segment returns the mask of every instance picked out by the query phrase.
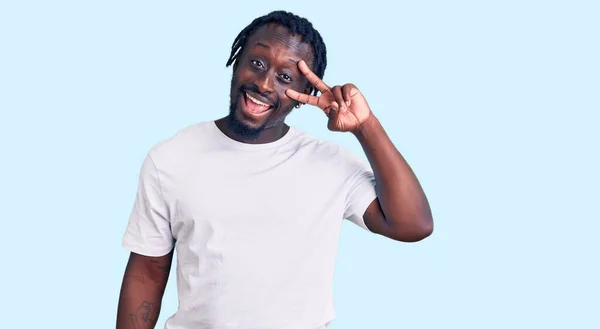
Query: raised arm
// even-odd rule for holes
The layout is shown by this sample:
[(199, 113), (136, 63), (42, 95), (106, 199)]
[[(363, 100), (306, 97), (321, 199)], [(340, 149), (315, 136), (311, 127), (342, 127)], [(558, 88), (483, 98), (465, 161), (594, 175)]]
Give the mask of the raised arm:
[(162, 300), (168, 279), (172, 262), (173, 254), (173, 250), (169, 254), (159, 257), (151, 257), (140, 255), (135, 253), (131, 253), (126, 267), (121, 287), (117, 314), (116, 329), (154, 329), (159, 316)]
[(412, 242), (421, 240), (429, 236), (433, 231), (433, 216), (426, 196), (416, 176), (407, 162), (393, 144), (377, 118), (373, 114), (365, 98), (356, 86), (352, 84), (330, 87), (311, 71), (304, 61), (299, 61), (298, 67), (310, 83), (321, 92), (320, 97), (301, 93), (291, 89), (286, 90), (287, 96), (302, 103), (306, 103), (319, 107), (328, 116), (328, 128), (333, 131), (351, 132), (356, 136), (364, 151), (374, 172), (378, 196), (370, 205), (364, 215), (365, 223), (371, 231), (399, 241)]

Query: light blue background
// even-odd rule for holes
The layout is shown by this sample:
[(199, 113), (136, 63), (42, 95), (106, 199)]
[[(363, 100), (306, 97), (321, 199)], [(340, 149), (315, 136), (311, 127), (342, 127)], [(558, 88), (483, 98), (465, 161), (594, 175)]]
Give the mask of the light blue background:
[[(286, 9), (309, 18), (325, 38), (330, 56), (325, 81), (329, 84), (355, 83), (361, 89), (396, 144), (416, 172), (430, 200), (437, 228), (432, 236), (421, 243), (401, 244), (366, 232), (348, 222), (343, 227), (335, 283), (336, 318), (331, 329), (406, 328), (600, 328), (599, 205), (600, 9), (597, 1), (404, 1), (395, 5), (378, 2), (216, 2), (201, 5), (200, 1), (2, 1), (0, 5), (0, 117), (2, 233), (1, 328), (113, 328), (119, 290), (128, 253), (119, 245), (134, 199), (140, 165), (149, 148), (189, 124), (226, 115), (231, 72), (225, 65), (234, 36), (255, 17), (276, 9)], [(323, 116), (317, 108), (304, 107), (290, 116), (289, 123), (321, 138), (335, 141), (363, 154), (352, 135), (328, 132)], [(177, 308), (175, 278), (171, 276), (157, 329)]]

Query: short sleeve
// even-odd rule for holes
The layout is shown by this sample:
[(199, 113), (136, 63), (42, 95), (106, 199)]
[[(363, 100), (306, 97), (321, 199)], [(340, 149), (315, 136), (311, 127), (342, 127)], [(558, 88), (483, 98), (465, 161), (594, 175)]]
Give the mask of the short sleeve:
[(140, 171), (137, 192), (133, 207), (125, 233), (122, 240), (122, 246), (132, 252), (148, 256), (163, 256), (172, 250), (174, 242), (173, 236), (171, 230), (167, 204), (163, 196), (160, 181), (159, 173), (149, 153), (143, 163)]
[(367, 162), (350, 153), (347, 153), (347, 168), (346, 195), (344, 217), (364, 229), (369, 230), (364, 221), (364, 214), (369, 205), (377, 198), (376, 188), (376, 183), (373, 171)]

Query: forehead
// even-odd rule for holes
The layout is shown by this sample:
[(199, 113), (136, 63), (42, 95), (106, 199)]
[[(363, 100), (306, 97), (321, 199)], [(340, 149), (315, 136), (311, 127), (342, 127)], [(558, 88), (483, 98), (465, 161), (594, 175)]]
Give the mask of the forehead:
[(294, 36), (287, 27), (274, 23), (270, 23), (262, 26), (252, 33), (246, 44), (247, 49), (250, 51), (255, 48), (267, 49), (265, 46), (276, 56), (295, 58), (297, 60), (305, 60), (309, 66), (312, 66), (313, 60), (313, 50), (311, 45), (302, 41), (302, 36), (298, 34)]

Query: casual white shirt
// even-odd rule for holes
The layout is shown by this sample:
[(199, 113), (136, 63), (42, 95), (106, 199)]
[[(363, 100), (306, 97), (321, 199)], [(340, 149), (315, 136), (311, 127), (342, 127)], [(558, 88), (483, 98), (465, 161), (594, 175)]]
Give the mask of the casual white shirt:
[(213, 120), (191, 125), (151, 148), (141, 167), (138, 189), (134, 205), (123, 239), (123, 246), (132, 252), (148, 256), (162, 256), (176, 248), (178, 310), (166, 320), (165, 329), (324, 329), (335, 317), (332, 292), (335, 260), (342, 220), (347, 219), (367, 230), (363, 218), (366, 208), (376, 197), (374, 175), (368, 163), (339, 145), (315, 138), (293, 127), (279, 141), (263, 144), (247, 144), (230, 139), (219, 130)]

